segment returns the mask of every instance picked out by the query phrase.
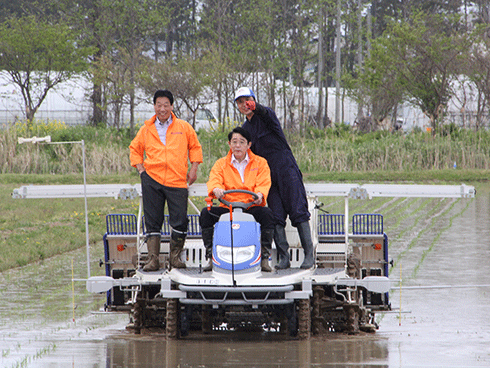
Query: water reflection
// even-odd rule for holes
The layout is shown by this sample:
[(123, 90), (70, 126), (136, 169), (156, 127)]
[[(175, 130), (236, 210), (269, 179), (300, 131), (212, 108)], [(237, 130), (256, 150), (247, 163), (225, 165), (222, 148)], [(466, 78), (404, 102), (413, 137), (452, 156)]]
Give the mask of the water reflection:
[(235, 333), (234, 336), (210, 336), (203, 338), (180, 340), (170, 340), (166, 341), (164, 337), (113, 337), (106, 340), (107, 346), (107, 356), (106, 367), (149, 367), (156, 366), (169, 368), (180, 367), (295, 367), (332, 366), (386, 367), (388, 359), (388, 344), (386, 339), (380, 338), (375, 335), (359, 336), (339, 336), (333, 335), (326, 338), (313, 338), (307, 341), (297, 341), (267, 336), (258, 336), (249, 335), (238, 339)]

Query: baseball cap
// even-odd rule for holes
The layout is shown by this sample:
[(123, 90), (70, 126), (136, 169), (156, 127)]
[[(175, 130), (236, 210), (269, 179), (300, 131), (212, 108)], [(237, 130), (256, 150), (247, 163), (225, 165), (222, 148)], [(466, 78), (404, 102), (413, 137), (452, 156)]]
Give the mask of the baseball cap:
[(235, 102), (238, 98), (243, 97), (253, 97), (255, 101), (256, 98), (254, 92), (248, 87), (242, 87), (235, 91)]

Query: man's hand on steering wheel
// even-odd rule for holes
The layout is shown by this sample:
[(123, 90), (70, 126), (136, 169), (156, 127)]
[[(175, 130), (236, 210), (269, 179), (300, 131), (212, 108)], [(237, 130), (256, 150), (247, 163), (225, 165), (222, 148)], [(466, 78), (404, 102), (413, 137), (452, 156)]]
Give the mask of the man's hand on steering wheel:
[(253, 204), (260, 205), (262, 202), (264, 198), (263, 194), (259, 192), (257, 193), (256, 193), (258, 197), (257, 199), (252, 202)]
[(219, 188), (214, 188), (213, 191), (213, 193), (217, 199), (219, 199), (223, 198), (224, 194), (225, 191), (223, 189)]

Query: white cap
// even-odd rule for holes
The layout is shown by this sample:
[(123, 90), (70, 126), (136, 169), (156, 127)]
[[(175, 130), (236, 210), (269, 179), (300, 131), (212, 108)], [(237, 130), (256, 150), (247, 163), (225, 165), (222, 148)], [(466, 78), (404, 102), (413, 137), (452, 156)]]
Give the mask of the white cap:
[(235, 93), (235, 102), (238, 98), (243, 97), (253, 97), (255, 101), (255, 95), (252, 90), (248, 87), (240, 87)]

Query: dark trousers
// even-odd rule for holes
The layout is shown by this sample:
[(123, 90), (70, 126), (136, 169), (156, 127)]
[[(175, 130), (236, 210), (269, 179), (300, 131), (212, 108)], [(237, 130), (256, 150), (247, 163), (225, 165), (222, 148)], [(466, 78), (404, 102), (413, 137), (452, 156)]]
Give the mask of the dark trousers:
[(141, 181), (146, 232), (149, 233), (160, 233), (163, 224), (165, 203), (167, 203), (169, 215), (169, 223), (173, 230), (180, 232), (184, 236), (186, 235), (188, 222), (187, 215), (187, 208), (188, 192), (187, 188), (177, 188), (164, 186), (154, 180), (145, 171), (141, 175)]
[(270, 163), (272, 184), (268, 195), (267, 202), (268, 206), (272, 209), (276, 223), (284, 227), (286, 224), (286, 219), (288, 215), (292, 225), (296, 227), (301, 223), (309, 221), (310, 215), (308, 208), (308, 203), (305, 188), (302, 179), (302, 174), (295, 162), (294, 158), (288, 161), (284, 157), (280, 162)]
[[(273, 214), (271, 209), (267, 207), (253, 206), (243, 212), (251, 214), (260, 225), (261, 225), (261, 229), (274, 229), (274, 221)], [(199, 219), (201, 228), (209, 228), (214, 227), (215, 223), (219, 221), (220, 216), (225, 213), (229, 213), (229, 209), (224, 207), (219, 207), (213, 206), (209, 211), (207, 207), (202, 210)]]

